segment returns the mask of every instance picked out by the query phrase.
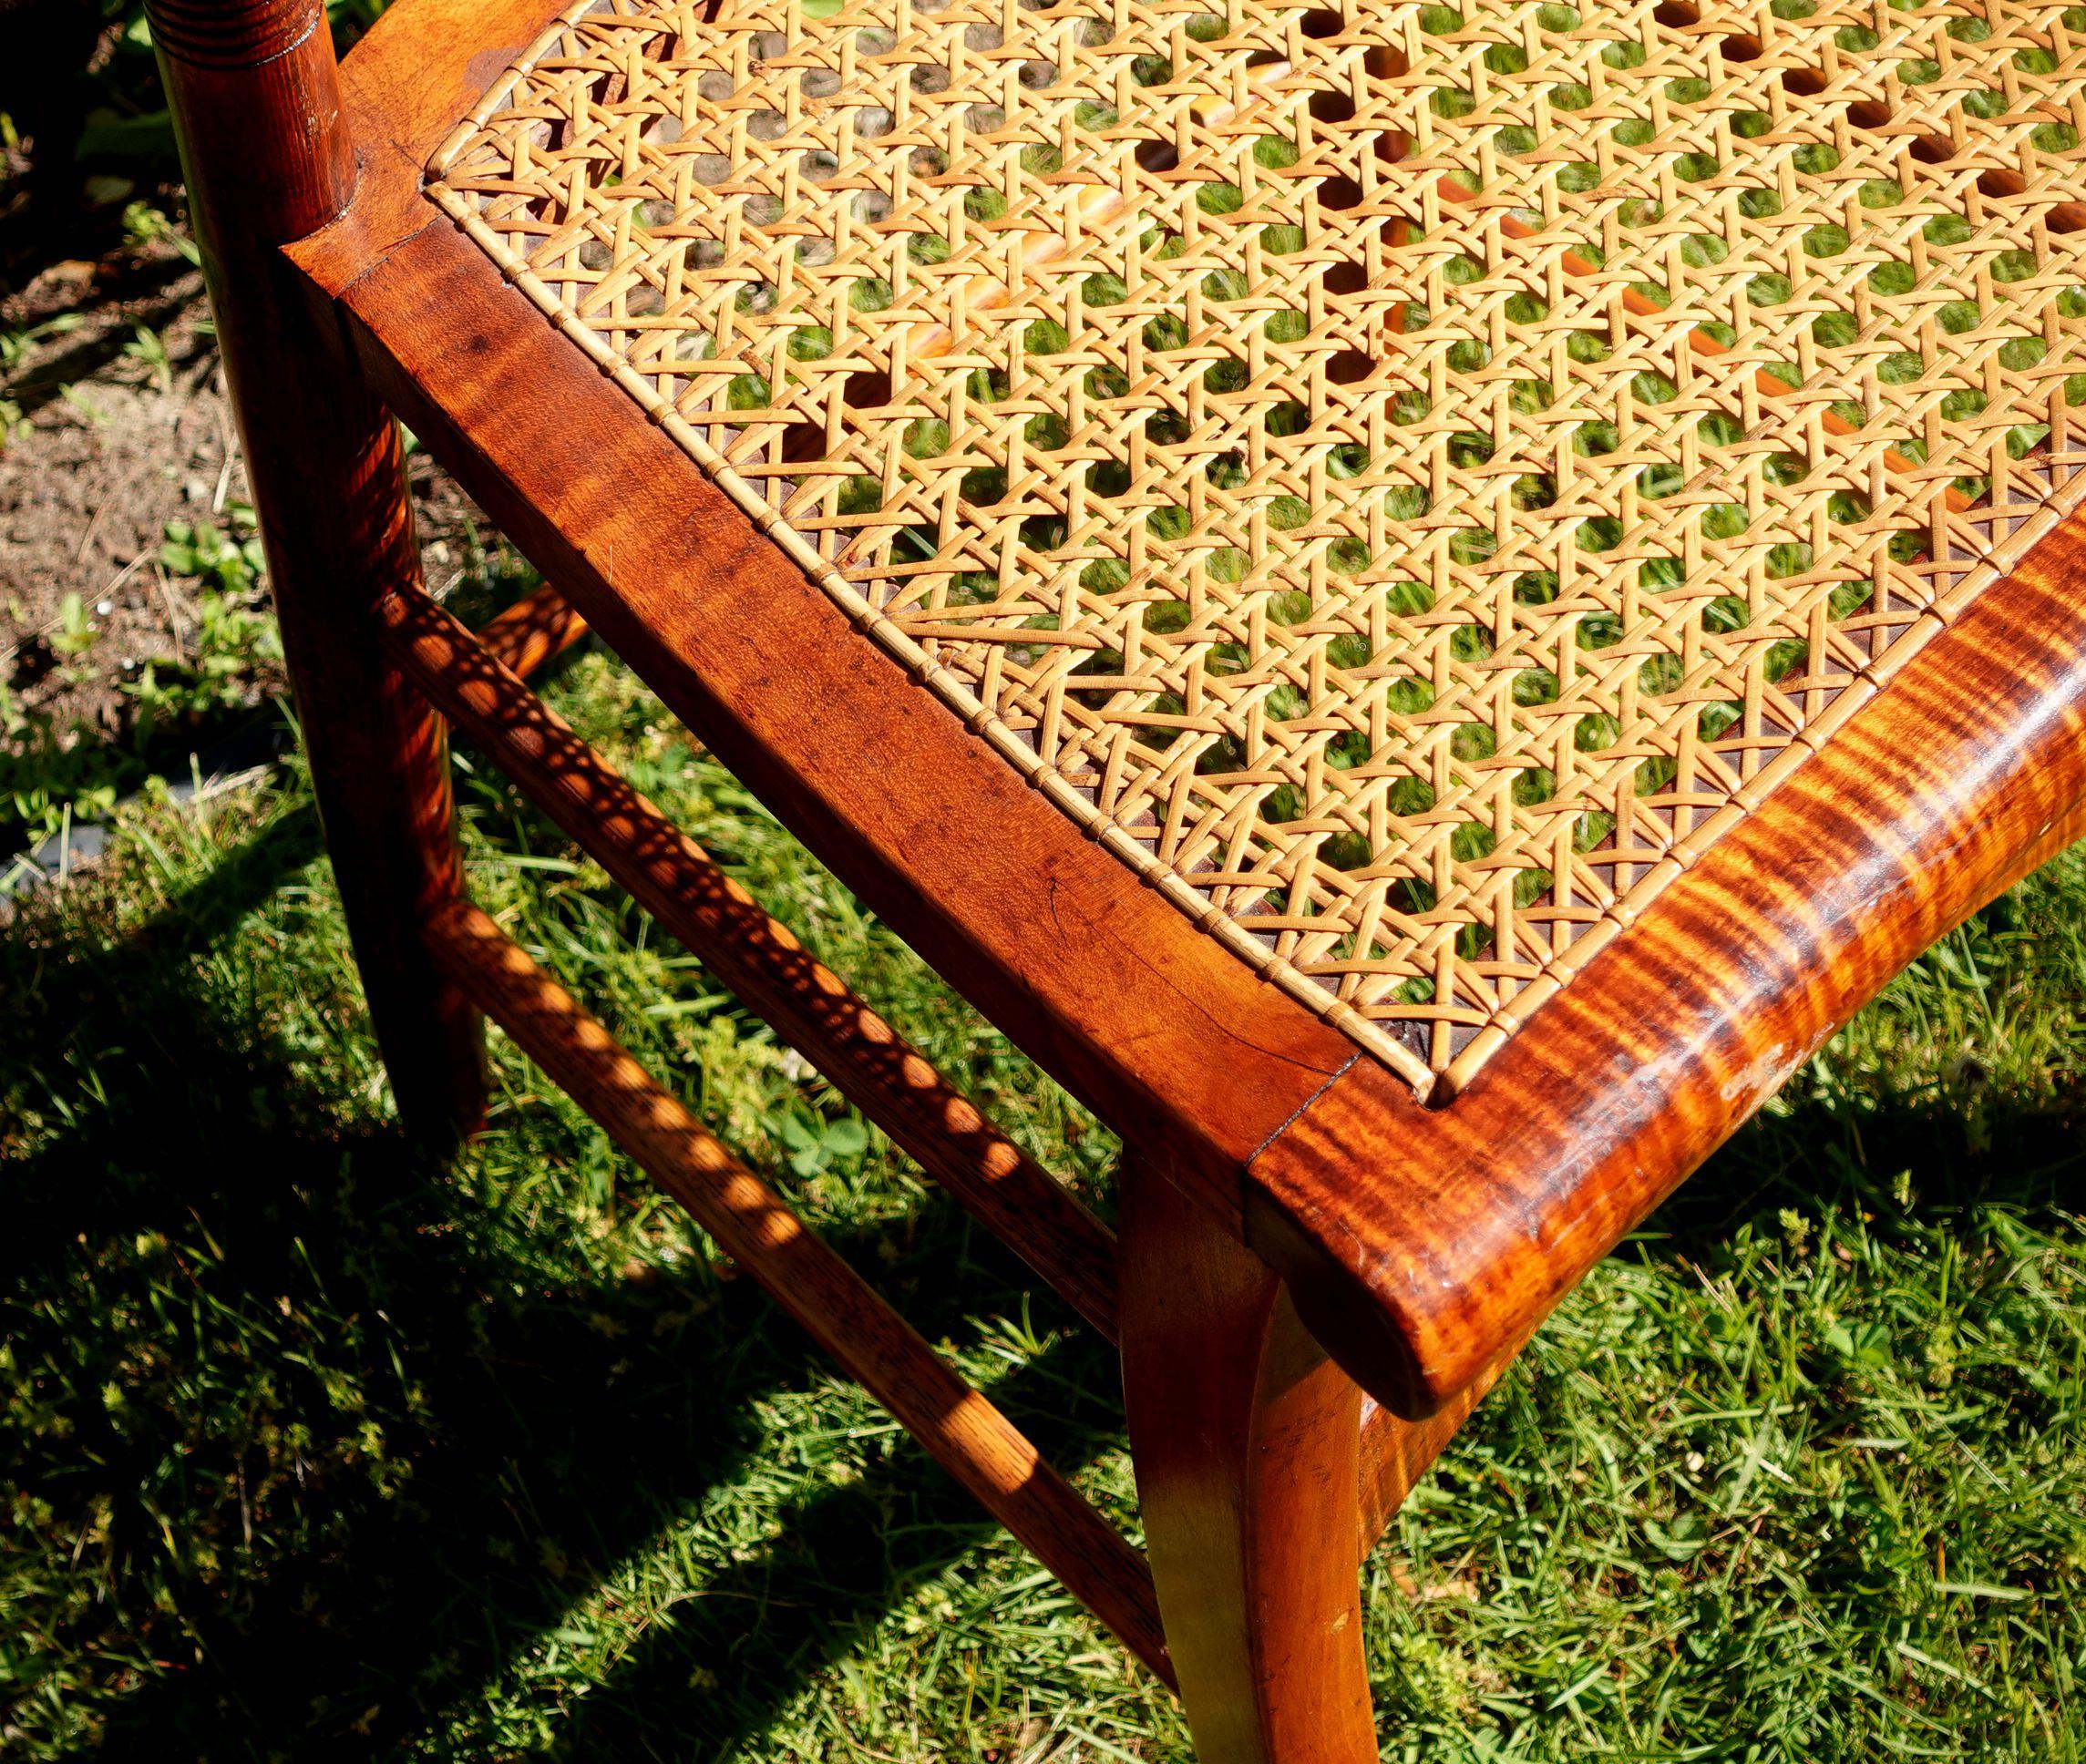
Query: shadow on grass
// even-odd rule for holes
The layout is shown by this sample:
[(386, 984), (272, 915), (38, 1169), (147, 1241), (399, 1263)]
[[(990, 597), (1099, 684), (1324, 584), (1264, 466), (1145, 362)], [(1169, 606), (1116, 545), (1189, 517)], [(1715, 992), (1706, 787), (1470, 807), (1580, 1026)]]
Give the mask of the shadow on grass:
[[(48, 1070), (55, 1097), (90, 1050), (121, 1082), (5, 1174), (10, 1230), (0, 1242), (0, 1324), (24, 1397), (5, 1425), (5, 1481), (36, 1494), (46, 1535), (77, 1539), (67, 1576), (81, 1585), (39, 1647), (100, 1687), (98, 1757), (394, 1757), (468, 1731), (467, 1752), (487, 1745), (485, 1687), (559, 1636), (570, 1610), (767, 1451), (755, 1406), (817, 1378), (815, 1356), (743, 1281), (722, 1289), (577, 1269), (456, 1175), (430, 1166), (341, 1093), (316, 1051), (205, 967), (231, 959), (232, 930), (319, 853), (309, 812), (274, 824), (136, 933), (109, 944), (85, 934), (0, 939), (0, 996), (35, 1004), (0, 1018), (0, 1071)], [(590, 1695), (499, 1742), (567, 1759), (727, 1757), (918, 1585), (994, 1533), (964, 1498), (909, 1447), (848, 1483), (795, 1497), (775, 1513), (781, 1534), (704, 1565), (697, 1595), (639, 1625)], [(2031, 1217), (2059, 1208), (2082, 1156), (2070, 1102), (2033, 1111), (1827, 1099), (1753, 1123), (1660, 1214), (1646, 1254), (1717, 1267), (1735, 1228), (1790, 1205), (1865, 1206), (1889, 1230), (1891, 1176), (1913, 1168), (1922, 1213), (1997, 1200)], [(993, 1393), (1064, 1469), (1089, 1461), (1118, 1431), (1107, 1349), (1078, 1335), (1008, 1377)], [(961, 1333), (1026, 1284), (942, 1205), (910, 1216), (901, 1271), (925, 1274), (909, 1312), (926, 1334)], [(842, 1254), (874, 1267), (891, 1246), (878, 1230), (836, 1238)]]
[[(707, 1306), (683, 1282), (576, 1277), (570, 1263), (536, 1256), (497, 1209), (379, 1126), (359, 1127), (280, 1028), (223, 1003), (231, 990), (195, 980), (237, 925), (319, 849), (309, 813), (272, 827), (135, 934), (112, 944), (20, 935), (0, 943), (0, 995), (37, 1003), (0, 1026), (0, 1071), (48, 1070), (57, 1096), (78, 1051), (92, 1050), (122, 1084), (4, 1175), (11, 1227), (0, 1250), (0, 1318), (35, 1420), (7, 1416), (5, 1480), (46, 1502), (46, 1533), (81, 1540), (70, 1574), (92, 1588), (46, 1642), (105, 1687), (98, 1757), (387, 1755), (473, 1717), (472, 1697), (546, 1633), (621, 1560), (693, 1512), (760, 1443), (755, 1404), (818, 1376), (812, 1350), (743, 1280)], [(640, 1637), (601, 1695), (560, 1724), (560, 1756), (683, 1756), (757, 1731), (798, 1683), (991, 1528), (915, 1450), (786, 1510), (783, 1539), (719, 1564), (693, 1605)], [(906, 1308), (926, 1335), (964, 1337), (969, 1313), (1017, 1308), (1018, 1274), (972, 1242), (961, 1215), (931, 1203), (906, 1221), (905, 1271), (938, 1270)], [(1064, 1390), (1112, 1390), (1105, 1346), (1074, 1338), (1002, 1382), (999, 1400), (1064, 1409)], [(1111, 1400), (1086, 1399), (1034, 1427), (1065, 1468), (1089, 1458), (1118, 1424)], [(835, 1238), (840, 1253), (874, 1267), (886, 1246), (875, 1234)]]
[[(2086, 1169), (2086, 1101), (2067, 1089), (2032, 1105), (1981, 1092), (1974, 1082), (1958, 1093), (1877, 1103), (1871, 1096), (1806, 1099), (1786, 1112), (1757, 1116), (1663, 1205), (1650, 1222), (1670, 1249), (1714, 1269), (1739, 1225), (1756, 1220), (1772, 1231), (1782, 1208), (1810, 1215), (1829, 1207), (1863, 1211), (1870, 1235), (1893, 1241), (1941, 1217), (1982, 1205), (2003, 1207), (2037, 1227), (2063, 1224), (2077, 1213), (2079, 1175)], [(1910, 1176), (1909, 1202), (1891, 1192), (1901, 1173)]]

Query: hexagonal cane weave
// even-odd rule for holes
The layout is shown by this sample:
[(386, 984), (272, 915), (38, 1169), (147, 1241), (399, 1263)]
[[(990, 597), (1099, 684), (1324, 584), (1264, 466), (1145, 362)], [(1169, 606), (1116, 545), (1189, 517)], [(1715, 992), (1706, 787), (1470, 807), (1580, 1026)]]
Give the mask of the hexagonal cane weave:
[(880, 642), (1058, 803), (1246, 959), (1424, 1086), (1464, 1080), (1516, 1026), (2077, 499), (2086, 382), (2086, 10), (1990, 0), (1781, 0), (1701, 15), (1692, 4), (1245, 5), (864, 0), (603, 0), (577, 7), (498, 82), (436, 160), (431, 193)]

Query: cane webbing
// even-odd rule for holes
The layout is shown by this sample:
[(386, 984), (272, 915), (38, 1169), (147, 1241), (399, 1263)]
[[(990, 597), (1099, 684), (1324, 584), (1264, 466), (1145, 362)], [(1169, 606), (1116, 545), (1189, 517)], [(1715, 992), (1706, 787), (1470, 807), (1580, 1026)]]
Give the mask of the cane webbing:
[(606, 0), (573, 10), (498, 84), (436, 160), (432, 194), (878, 640), (1064, 806), (1244, 958), (1423, 1085), (1446, 1068), (1456, 1082), (2077, 498), (2086, 330), (2086, 9), (1967, 0), (1779, 0), (1703, 17), (1692, 4), (1251, 5), (863, 0)]

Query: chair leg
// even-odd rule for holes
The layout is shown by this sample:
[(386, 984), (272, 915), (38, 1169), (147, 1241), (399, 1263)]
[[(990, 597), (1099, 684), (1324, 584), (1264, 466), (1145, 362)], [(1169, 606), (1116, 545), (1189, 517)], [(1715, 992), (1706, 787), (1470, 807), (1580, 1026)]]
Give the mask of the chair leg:
[[(415, 1137), (441, 1149), (470, 1135), (482, 1124), (486, 1091), (481, 1017), (432, 962), (423, 931), (434, 913), (463, 895), (463, 870), (455, 835), (447, 728), (379, 647), (376, 609), (383, 596), (420, 579), (396, 428), (366, 391), (343, 376), (329, 399), (334, 427), (311, 453), (303, 496), (255, 479), (284, 651), (323, 826), (374, 1028), (402, 1122)], [(313, 519), (312, 488), (329, 481), (341, 487), (322, 518)]]
[(288, 666), (325, 833), (376, 1033), (402, 1118), (416, 1135), (443, 1143), (477, 1127), (484, 1106), (480, 1019), (432, 961), (422, 935), (429, 917), (461, 893), (444, 727), (385, 656), (375, 611), (385, 596), (421, 579), (396, 427), (312, 303), (280, 248), (335, 220), (352, 198), (356, 165), (342, 123), (337, 75), (322, 0), (149, 0), (148, 12), (180, 147), (189, 195), (266, 550)]
[(1150, 1563), (1186, 1711), (1202, 1764), (1372, 1764), (1378, 1756), (1363, 1656), (1358, 1573), (1360, 1391), (1303, 1330), (1279, 1281), (1164, 1177), (1134, 1164), (1125, 1170), (1119, 1242), (1125, 1396)]

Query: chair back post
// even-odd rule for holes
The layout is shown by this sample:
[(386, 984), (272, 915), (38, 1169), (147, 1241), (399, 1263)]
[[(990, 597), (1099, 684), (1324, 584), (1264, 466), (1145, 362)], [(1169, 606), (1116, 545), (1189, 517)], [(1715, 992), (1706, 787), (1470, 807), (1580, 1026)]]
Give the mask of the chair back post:
[(442, 1143), (476, 1126), (484, 1107), (482, 1031), (478, 1015), (429, 958), (423, 927), (462, 891), (444, 727), (384, 653), (376, 613), (385, 596), (421, 580), (398, 429), (355, 367), (343, 333), (281, 251), (344, 213), (354, 195), (356, 170), (323, 0), (148, 0), (148, 15), (175, 126), (228, 383), (241, 434), (306, 754), (374, 1023), (402, 1118), (416, 1134)]
[(220, 292), (223, 269), (252, 270), (254, 254), (303, 238), (344, 212), (354, 192), (356, 168), (341, 107), (337, 67), (321, 0), (148, 0), (147, 15), (180, 141), (194, 229), (207, 251), (231, 259), (212, 280), (212, 294)]

